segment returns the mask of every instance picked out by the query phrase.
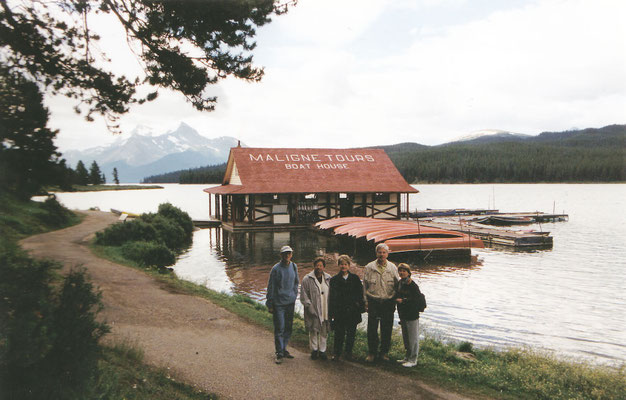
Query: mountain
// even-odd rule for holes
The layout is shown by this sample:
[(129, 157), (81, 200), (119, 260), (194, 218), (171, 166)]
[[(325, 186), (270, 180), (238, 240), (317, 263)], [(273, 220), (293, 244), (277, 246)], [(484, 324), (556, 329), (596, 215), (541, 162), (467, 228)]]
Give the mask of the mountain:
[(462, 144), (484, 144), (506, 142), (533, 143), (549, 144), (561, 146), (625, 146), (624, 139), (626, 132), (626, 125), (610, 125), (600, 128), (594, 128), (580, 129), (558, 132), (543, 132), (536, 136), (511, 132), (500, 130), (485, 130), (474, 132), (472, 134), (458, 138), (454, 141), (440, 145), (443, 146)]
[(468, 135), (459, 138), (447, 144), (458, 143), (486, 143), (501, 142), (520, 141), (532, 137), (531, 135), (510, 132), (508, 131), (493, 129), (484, 129), (486, 130), (475, 131)]
[(529, 183), (546, 182), (626, 182), (626, 125), (611, 125), (600, 128), (592, 128), (559, 132), (545, 132), (535, 136), (512, 134), (508, 132), (491, 132), (466, 140), (425, 147), (408, 143), (399, 147), (389, 146), (392, 150), (387, 153), (407, 182), (452, 183), (481, 183), (504, 182)]
[(619, 125), (615, 124), (599, 128), (590, 128), (579, 130), (572, 130), (561, 132), (544, 132), (532, 138), (532, 142), (543, 143), (550, 143), (569, 146), (586, 146), (590, 147), (607, 146), (616, 146), (622, 150), (626, 148), (626, 125)]
[(113, 168), (117, 168), (120, 181), (125, 183), (140, 182), (144, 177), (172, 171), (222, 163), (226, 161), (231, 147), (237, 146), (238, 142), (236, 138), (226, 136), (210, 139), (199, 134), (196, 130), (185, 123), (181, 123), (177, 129), (155, 137), (149, 128), (141, 126), (134, 129), (128, 137), (118, 139), (110, 145), (92, 148), (82, 151), (75, 150), (66, 152), (62, 155), (73, 168), (80, 159), (88, 167), (94, 159), (107, 176), (110, 183)]

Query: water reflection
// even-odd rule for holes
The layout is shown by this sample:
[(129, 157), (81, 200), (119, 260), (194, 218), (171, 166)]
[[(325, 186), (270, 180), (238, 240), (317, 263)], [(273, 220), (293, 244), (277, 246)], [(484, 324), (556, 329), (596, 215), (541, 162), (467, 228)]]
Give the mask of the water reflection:
[[(352, 272), (362, 278), (364, 266), (375, 258), (373, 248), (365, 248), (358, 246), (351, 240), (325, 235), (315, 231), (259, 232), (231, 232), (220, 229), (204, 229), (194, 232), (194, 246), (186, 253), (181, 256), (174, 269), (179, 277), (207, 286), (215, 290), (231, 293), (245, 294), (262, 303), (265, 299), (267, 280), (272, 266), (279, 261), (279, 251), (282, 246), (289, 245), (294, 249), (294, 260), (298, 265), (300, 280), (313, 269), (312, 262), (316, 257), (323, 256), (326, 261), (326, 272), (332, 275), (339, 273), (337, 259), (342, 254), (349, 254), (353, 259)], [(482, 259), (477, 256), (461, 260), (444, 260), (416, 258), (392, 258), (395, 263), (408, 262), (416, 277), (450, 273), (463, 274), (482, 267)]]

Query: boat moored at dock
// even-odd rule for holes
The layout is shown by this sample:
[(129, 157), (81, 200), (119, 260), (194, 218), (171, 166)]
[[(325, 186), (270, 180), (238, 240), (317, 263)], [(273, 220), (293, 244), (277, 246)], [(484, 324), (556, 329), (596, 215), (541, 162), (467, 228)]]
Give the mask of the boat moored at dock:
[(464, 233), (430, 227), (423, 227), (415, 222), (403, 220), (378, 220), (362, 217), (352, 217), (348, 218), (338, 218), (320, 222), (315, 225), (318, 229), (326, 231), (335, 235), (353, 238), (365, 246), (374, 246), (380, 243), (388, 244), (390, 255), (403, 254), (426, 255), (430, 257), (456, 257), (460, 256), (469, 257), (471, 253), (471, 248), (484, 248), (483, 241)]

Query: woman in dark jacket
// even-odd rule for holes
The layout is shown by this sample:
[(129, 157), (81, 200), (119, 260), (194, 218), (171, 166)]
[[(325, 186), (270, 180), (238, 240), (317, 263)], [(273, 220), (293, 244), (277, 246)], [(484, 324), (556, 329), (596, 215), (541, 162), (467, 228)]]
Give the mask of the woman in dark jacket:
[(397, 308), (399, 316), (405, 350), (405, 358), (397, 361), (405, 367), (412, 367), (416, 366), (419, 349), (419, 314), (420, 310), (419, 306), (420, 290), (417, 284), (411, 278), (411, 270), (407, 264), (402, 263), (398, 265), (398, 273), (401, 278), (397, 285), (395, 298), (397, 303)]
[(351, 258), (346, 255), (341, 255), (338, 260), (340, 270), (338, 274), (332, 277), (330, 281), (329, 300), (329, 317), (331, 321), (332, 328), (335, 332), (334, 341), (334, 354), (332, 359), (336, 361), (341, 357), (343, 345), (345, 339), (345, 353), (344, 358), (348, 360), (352, 358), (352, 351), (354, 343), (357, 324), (362, 321), (361, 314), (364, 310), (363, 287), (361, 281), (358, 276), (350, 272)]

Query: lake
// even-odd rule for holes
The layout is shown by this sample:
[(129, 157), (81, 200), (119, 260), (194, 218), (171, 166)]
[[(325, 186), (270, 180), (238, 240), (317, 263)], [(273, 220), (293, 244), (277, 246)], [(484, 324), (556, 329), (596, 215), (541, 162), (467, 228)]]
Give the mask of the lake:
[[(569, 214), (569, 222), (546, 223), (522, 228), (549, 231), (555, 239), (553, 249), (527, 252), (496, 249), (474, 249), (470, 262), (428, 262), (412, 265), (413, 274), (427, 298), (428, 306), (421, 318), (423, 328), (445, 339), (469, 341), (480, 347), (504, 348), (509, 346), (541, 348), (566, 358), (583, 359), (602, 364), (622, 364), (626, 359), (626, 217), (624, 211), (626, 184), (463, 184), (459, 185), (414, 185), (421, 192), (410, 196), (410, 210), (432, 208), (495, 208), (503, 212), (539, 211)], [(334, 238), (311, 232), (243, 233), (233, 234), (217, 229), (204, 229), (195, 231), (193, 245), (173, 267), (178, 276), (219, 291), (246, 294), (263, 302), (269, 270), (278, 259), (277, 250), (286, 243), (294, 247), (294, 260), (299, 264), (301, 276), (311, 270), (311, 261), (316, 255), (324, 254), (331, 259), (351, 250)], [(169, 202), (188, 212), (193, 219), (206, 219), (208, 215), (208, 195), (201, 190), (211, 185), (182, 185), (168, 184), (162, 189), (57, 194), (59, 201), (73, 209), (97, 207), (105, 211), (113, 208), (135, 213), (156, 212), (159, 203)], [(375, 255), (358, 254), (356, 272)], [(326, 270), (333, 275), (338, 270), (332, 261)]]

